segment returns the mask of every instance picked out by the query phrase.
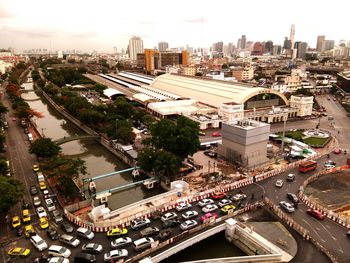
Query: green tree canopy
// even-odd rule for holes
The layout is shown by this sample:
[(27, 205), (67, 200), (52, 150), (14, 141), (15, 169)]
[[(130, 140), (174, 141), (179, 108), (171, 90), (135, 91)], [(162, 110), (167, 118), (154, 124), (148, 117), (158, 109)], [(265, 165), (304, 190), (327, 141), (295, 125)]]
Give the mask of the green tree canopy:
[(55, 156), (60, 152), (61, 148), (53, 142), (51, 138), (40, 138), (33, 142), (30, 146), (30, 153), (34, 153), (35, 154), (39, 157), (48, 158)]
[(8, 108), (6, 106), (5, 107), (1, 101), (0, 103), (0, 114), (3, 114), (8, 112)]
[(126, 119), (131, 118), (133, 114), (134, 110), (132, 105), (131, 104), (127, 102), (125, 98), (117, 98), (114, 103), (115, 107), (116, 105), (115, 111), (114, 109), (115, 114), (122, 116)]
[(3, 175), (3, 177), (6, 173), (9, 167), (8, 167), (7, 163), (7, 159), (5, 157), (1, 156), (0, 157), (0, 175)]
[(0, 213), (5, 213), (20, 200), (22, 199), (24, 192), (24, 188), (23, 184), (19, 181), (10, 177), (0, 176), (0, 193), (1, 191), (0, 200)]

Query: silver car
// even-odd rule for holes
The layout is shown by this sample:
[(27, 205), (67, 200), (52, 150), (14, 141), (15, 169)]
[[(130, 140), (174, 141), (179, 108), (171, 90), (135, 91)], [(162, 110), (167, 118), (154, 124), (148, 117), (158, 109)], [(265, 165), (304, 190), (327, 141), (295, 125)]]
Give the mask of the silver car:
[(281, 201), (280, 203), (280, 207), (287, 211), (287, 212), (291, 213), (295, 211), (295, 208), (289, 203), (285, 201)]
[(180, 225), (180, 228), (185, 231), (186, 230), (188, 230), (197, 226), (199, 224), (194, 220), (188, 220), (184, 222)]
[(114, 248), (121, 248), (127, 246), (132, 243), (132, 239), (129, 237), (123, 237), (119, 238), (115, 239), (117, 240), (111, 241), (111, 247)]
[(34, 196), (33, 199), (33, 203), (35, 207), (36, 205), (36, 207), (41, 205), (41, 201), (39, 196)]

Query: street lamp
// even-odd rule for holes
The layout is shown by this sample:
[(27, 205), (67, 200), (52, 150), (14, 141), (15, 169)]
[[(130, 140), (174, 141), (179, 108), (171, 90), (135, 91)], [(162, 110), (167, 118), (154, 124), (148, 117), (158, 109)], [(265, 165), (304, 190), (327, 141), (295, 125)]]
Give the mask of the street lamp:
[(282, 147), (282, 155), (284, 152), (284, 145), (285, 135), (286, 123), (288, 116), (288, 112), (284, 112), (283, 117), (284, 124), (283, 127), (282, 142), (281, 149)]

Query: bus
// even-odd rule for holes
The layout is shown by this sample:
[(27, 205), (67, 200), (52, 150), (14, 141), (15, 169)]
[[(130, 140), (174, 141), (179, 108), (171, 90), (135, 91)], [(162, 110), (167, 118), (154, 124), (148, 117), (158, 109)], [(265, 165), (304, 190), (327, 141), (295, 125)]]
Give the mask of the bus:
[(312, 160), (304, 162), (299, 165), (299, 172), (305, 173), (306, 172), (315, 170), (317, 166), (317, 162)]

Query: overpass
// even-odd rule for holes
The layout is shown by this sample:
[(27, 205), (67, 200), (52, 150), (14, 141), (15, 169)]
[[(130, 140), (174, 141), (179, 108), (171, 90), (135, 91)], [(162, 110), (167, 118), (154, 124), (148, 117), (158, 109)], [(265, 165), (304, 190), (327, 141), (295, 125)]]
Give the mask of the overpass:
[(94, 139), (96, 140), (100, 138), (100, 136), (98, 135), (79, 135), (77, 136), (73, 136), (65, 137), (58, 139), (54, 141), (55, 144), (60, 145), (71, 141), (78, 140), (89, 140)]

